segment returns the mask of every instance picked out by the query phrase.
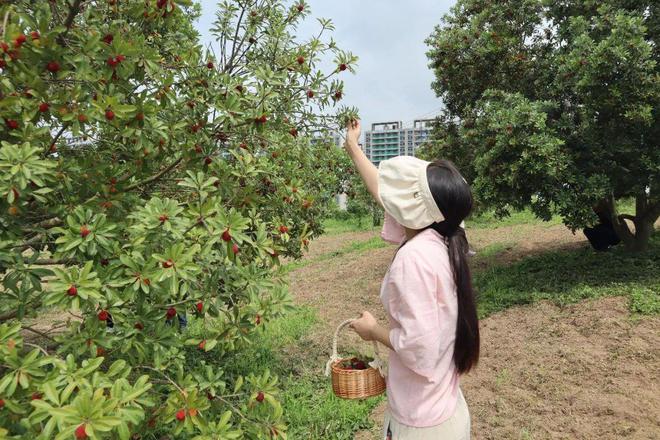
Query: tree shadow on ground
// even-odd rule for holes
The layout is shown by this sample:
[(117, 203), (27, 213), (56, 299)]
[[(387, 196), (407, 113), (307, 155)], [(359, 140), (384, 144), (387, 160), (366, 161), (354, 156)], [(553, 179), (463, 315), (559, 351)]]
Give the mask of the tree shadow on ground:
[(597, 252), (587, 246), (578, 247), (574, 244), (568, 244), (561, 248), (524, 258), (511, 264), (497, 264), (498, 253), (488, 256), (496, 263), (487, 267), (479, 267), (474, 276), (474, 284), (478, 295), (479, 311), (482, 317), (515, 305), (526, 304), (545, 299), (564, 304), (587, 298), (618, 295), (643, 295), (660, 296), (660, 234), (655, 234), (647, 252), (635, 254), (626, 252), (621, 246), (607, 252)]

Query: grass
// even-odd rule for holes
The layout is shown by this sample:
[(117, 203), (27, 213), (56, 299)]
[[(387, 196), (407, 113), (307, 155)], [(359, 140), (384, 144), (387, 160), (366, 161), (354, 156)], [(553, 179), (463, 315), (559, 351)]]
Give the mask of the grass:
[(282, 270), (286, 273), (309, 265), (339, 257), (355, 252), (363, 252), (369, 250), (376, 249), (388, 246), (388, 243), (384, 242), (380, 237), (373, 237), (367, 240), (357, 241), (352, 241), (347, 245), (338, 250), (320, 255), (314, 258), (309, 258), (296, 261), (292, 261), (282, 266)]
[(660, 314), (660, 238), (657, 233), (648, 250), (642, 254), (630, 254), (620, 246), (608, 252), (595, 252), (588, 247), (578, 249), (554, 251), (531, 257), (507, 266), (496, 265), (475, 274), (474, 283), (479, 295), (479, 306), (480, 316), (484, 317), (512, 306), (531, 303), (545, 299), (561, 304), (573, 303), (584, 299), (620, 295), (629, 296), (631, 311), (635, 313), (652, 314)]
[(560, 217), (554, 216), (551, 220), (546, 222), (539, 219), (529, 210), (512, 212), (509, 216), (502, 218), (496, 218), (494, 211), (488, 211), (472, 217), (466, 220), (466, 224), (468, 228), (490, 229), (491, 228), (529, 224), (535, 224), (547, 226), (554, 226), (562, 223)]
[(355, 217), (339, 218), (330, 218), (325, 220), (323, 224), (324, 228), (324, 235), (334, 235), (346, 233), (379, 230), (381, 226), (374, 226), (370, 215), (359, 218)]
[[(279, 376), (281, 393), (279, 398), (283, 406), (286, 422), (289, 427), (288, 437), (294, 439), (313, 439), (318, 438), (344, 440), (351, 439), (356, 430), (370, 428), (369, 415), (381, 399), (371, 399), (364, 401), (350, 401), (337, 398), (331, 390), (330, 379), (320, 374), (324, 365), (308, 365), (304, 363), (317, 357), (308, 354), (304, 337), (318, 321), (317, 311), (309, 307), (299, 307), (288, 315), (269, 323), (266, 331), (260, 334), (249, 349), (241, 351), (239, 356), (224, 365), (225, 370), (229, 373), (247, 375), (251, 373), (259, 374), (266, 369)], [(289, 352), (300, 353), (300, 359), (292, 358)]]

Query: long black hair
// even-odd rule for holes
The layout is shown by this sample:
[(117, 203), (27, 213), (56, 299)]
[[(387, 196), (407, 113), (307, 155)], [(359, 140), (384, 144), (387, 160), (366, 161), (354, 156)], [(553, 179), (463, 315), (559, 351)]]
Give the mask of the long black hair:
[(478, 363), (480, 345), (479, 330), (475, 296), (473, 290), (470, 269), (467, 261), (469, 246), (464, 230), (460, 225), (472, 210), (473, 201), (471, 189), (452, 162), (445, 160), (439, 160), (430, 164), (427, 169), (427, 178), (431, 192), (436, 203), (445, 218), (442, 222), (435, 223), (429, 226), (445, 238), (448, 245), (448, 253), (457, 292), (458, 311), (453, 359), (459, 373), (466, 373)]

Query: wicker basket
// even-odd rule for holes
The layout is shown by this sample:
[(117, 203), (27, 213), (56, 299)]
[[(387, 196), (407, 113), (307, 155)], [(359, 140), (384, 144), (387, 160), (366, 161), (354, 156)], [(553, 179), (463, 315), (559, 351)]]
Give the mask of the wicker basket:
[(339, 332), (354, 320), (350, 319), (341, 323), (334, 334), (333, 342), (332, 355), (326, 367), (326, 375), (331, 374), (333, 391), (338, 397), (346, 399), (362, 399), (379, 395), (385, 391), (386, 385), (382, 371), (383, 361), (380, 359), (377, 342), (373, 342), (375, 356), (374, 361), (369, 364), (369, 368), (362, 370), (346, 370), (339, 367), (340, 363), (345, 360), (351, 358), (339, 358), (337, 351), (337, 344)]

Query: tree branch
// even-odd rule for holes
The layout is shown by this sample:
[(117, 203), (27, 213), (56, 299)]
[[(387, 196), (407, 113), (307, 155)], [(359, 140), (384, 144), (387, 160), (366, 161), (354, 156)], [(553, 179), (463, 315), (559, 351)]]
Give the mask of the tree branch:
[(65, 20), (64, 25), (66, 29), (63, 34), (58, 37), (58, 41), (61, 45), (65, 45), (65, 39), (71, 27), (76, 16), (80, 11), (80, 6), (83, 0), (74, 0), (69, 9), (69, 12)]
[(142, 186), (156, 181), (172, 170), (178, 165), (180, 164), (184, 157), (181, 157), (175, 161), (171, 164), (160, 171), (156, 174), (142, 181), (129, 186), (124, 189), (126, 191), (130, 191), (138, 188)]

